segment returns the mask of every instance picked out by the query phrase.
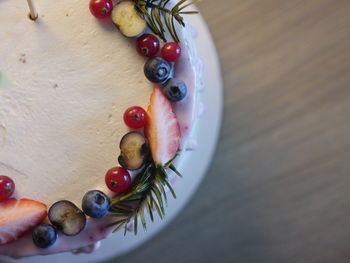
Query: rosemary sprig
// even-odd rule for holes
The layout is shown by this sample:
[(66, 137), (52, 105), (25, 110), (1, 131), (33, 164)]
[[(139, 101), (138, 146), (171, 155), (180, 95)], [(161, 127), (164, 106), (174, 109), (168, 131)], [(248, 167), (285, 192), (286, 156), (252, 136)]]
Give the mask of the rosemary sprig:
[(166, 31), (168, 31), (173, 40), (179, 43), (180, 41), (176, 28), (175, 21), (182, 26), (185, 27), (183, 15), (193, 14), (197, 14), (197, 11), (184, 11), (184, 9), (190, 6), (199, 1), (200, 0), (194, 0), (190, 1), (186, 0), (179, 0), (172, 8), (168, 7), (169, 1), (171, 0), (133, 0), (138, 11), (143, 14), (145, 18), (150, 29), (157, 35), (165, 42), (167, 42), (166, 35)]
[[(153, 216), (154, 209), (158, 214), (161, 219), (166, 215), (164, 209), (167, 205), (167, 199), (166, 188), (169, 189), (174, 198), (176, 198), (175, 193), (168, 179), (166, 168), (154, 165), (153, 161), (149, 161), (140, 173), (136, 176), (129, 191), (123, 195), (113, 198), (112, 201), (111, 211), (109, 216), (119, 218), (108, 226), (115, 227), (113, 233), (124, 227), (124, 235), (127, 233), (127, 224), (133, 220), (134, 228), (134, 234), (136, 235), (138, 231), (138, 226), (140, 223), (145, 231), (146, 229), (146, 219), (145, 214), (148, 213), (151, 221), (154, 222), (154, 214)], [(172, 170), (173, 165), (171, 160), (169, 167)], [(177, 170), (176, 174), (180, 175)]]

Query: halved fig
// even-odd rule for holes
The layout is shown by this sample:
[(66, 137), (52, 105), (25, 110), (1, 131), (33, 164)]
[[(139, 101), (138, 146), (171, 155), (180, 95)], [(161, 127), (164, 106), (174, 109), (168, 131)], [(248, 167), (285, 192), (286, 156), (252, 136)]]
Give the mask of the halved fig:
[(67, 236), (74, 236), (79, 234), (84, 228), (86, 224), (86, 216), (75, 204), (71, 202), (66, 200), (62, 200), (57, 202), (53, 204), (49, 210), (48, 215), (50, 222), (60, 230)]
[(114, 23), (119, 29), (124, 36), (129, 37), (135, 37), (141, 34), (145, 30), (146, 26), (146, 22), (144, 18), (142, 18), (135, 8), (135, 4), (131, 1), (123, 1), (116, 4), (113, 9), (112, 14), (112, 19)]
[(120, 165), (126, 169), (131, 170), (136, 170), (142, 167), (149, 155), (149, 151), (147, 141), (144, 135), (136, 131), (132, 131), (123, 136), (120, 142), (120, 155), (118, 159)]

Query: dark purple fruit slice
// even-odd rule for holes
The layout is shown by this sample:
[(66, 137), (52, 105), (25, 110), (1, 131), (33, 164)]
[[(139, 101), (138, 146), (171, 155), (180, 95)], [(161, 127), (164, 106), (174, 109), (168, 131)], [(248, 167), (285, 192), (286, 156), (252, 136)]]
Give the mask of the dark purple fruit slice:
[(149, 151), (147, 141), (145, 137), (141, 133), (134, 131), (132, 131), (123, 136), (120, 142), (120, 155), (118, 159), (120, 165), (126, 169), (131, 170), (136, 170), (142, 167), (149, 155)]
[(86, 224), (86, 216), (75, 204), (71, 202), (66, 200), (62, 200), (57, 202), (53, 204), (49, 210), (48, 215), (50, 222), (60, 230), (67, 236), (74, 236), (79, 234), (84, 228)]

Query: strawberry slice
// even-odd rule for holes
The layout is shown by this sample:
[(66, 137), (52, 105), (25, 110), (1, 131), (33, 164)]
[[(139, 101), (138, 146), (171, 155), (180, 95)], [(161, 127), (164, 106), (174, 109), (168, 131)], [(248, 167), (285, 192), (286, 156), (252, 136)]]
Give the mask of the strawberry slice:
[(150, 100), (150, 104), (147, 110), (148, 115), (147, 122), (145, 129), (145, 133), (149, 142), (151, 152), (153, 160), (155, 164), (163, 166), (174, 157), (179, 149), (180, 143), (180, 130), (179, 125), (174, 112), (173, 112), (171, 104), (158, 87), (155, 87), (151, 95)]
[(41, 222), (46, 218), (47, 214), (47, 207), (45, 204), (32, 200), (24, 199), (17, 200), (13, 198), (2, 202), (0, 202), (0, 245), (8, 244), (18, 239), (22, 235), (29, 230)]

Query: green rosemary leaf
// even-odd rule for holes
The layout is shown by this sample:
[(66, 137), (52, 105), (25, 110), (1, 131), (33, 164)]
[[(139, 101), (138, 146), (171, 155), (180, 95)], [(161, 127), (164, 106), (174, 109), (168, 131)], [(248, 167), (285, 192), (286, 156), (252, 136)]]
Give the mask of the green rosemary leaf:
[(161, 34), (158, 29), (156, 25), (153, 22), (151, 15), (144, 6), (142, 6), (138, 5), (138, 7), (143, 14), (147, 17), (147, 23), (152, 32), (159, 36)]
[(118, 198), (120, 199), (116, 199), (112, 200), (112, 205), (115, 204), (119, 203), (125, 200), (129, 197), (134, 195), (137, 193), (134, 191), (132, 191), (120, 197)]
[(159, 175), (162, 177), (160, 177), (162, 181), (166, 179), (167, 179), (168, 176), (165, 169), (162, 167), (158, 167)]
[(144, 171), (141, 176), (140, 182), (142, 183), (146, 183), (151, 176), (152, 175), (151, 171), (152, 165), (149, 165)]
[(112, 233), (114, 233), (118, 231), (125, 223), (122, 223), (120, 224), (114, 229)]
[(150, 204), (150, 208), (153, 209), (154, 208), (153, 205), (152, 200), (154, 199), (153, 196), (152, 192), (150, 190), (149, 194)]
[(152, 8), (148, 17), (148, 19), (153, 26), (155, 31), (156, 31), (158, 36), (164, 41), (164, 40), (166, 41), (164, 34), (164, 30), (163, 32), (160, 27), (161, 23), (160, 21), (160, 24), (157, 22), (156, 15), (155, 16), (157, 8)]
[(115, 204), (117, 205), (114, 205), (110, 208), (111, 212), (116, 213), (125, 213), (133, 211), (133, 208), (131, 208), (121, 207), (120, 204)]
[(119, 213), (120, 212), (125, 212), (125, 210), (123, 208), (117, 207), (117, 203), (116, 205), (111, 206), (110, 211), (113, 212)]
[(198, 14), (198, 12), (196, 11), (183, 11), (179, 12), (179, 14)]
[(132, 211), (134, 208), (133, 207), (128, 205), (124, 203), (119, 203), (117, 204), (112, 207), (112, 210), (116, 208), (119, 209), (119, 207), (122, 209)]
[(180, 177), (182, 177), (181, 173), (178, 171), (174, 165), (171, 165), (168, 167)]
[(111, 201), (111, 202), (112, 207), (115, 203), (116, 204), (120, 202), (120, 199), (112, 198)]
[(124, 229), (124, 236), (126, 236), (127, 230), (127, 226), (129, 221), (128, 220), (125, 224)]
[(173, 36), (172, 31), (172, 29), (169, 22), (169, 15), (168, 13), (164, 13), (163, 18), (163, 19), (165, 23), (165, 25), (170, 35)]
[(173, 30), (174, 28), (173, 32), (175, 37), (174, 40), (175, 38), (176, 42), (180, 42), (178, 35), (175, 29), (175, 24), (174, 22), (176, 18), (177, 22), (182, 23), (180, 22), (184, 23), (182, 22), (184, 21), (180, 20), (174, 16), (172, 16), (171, 19), (171, 23)]
[(137, 230), (138, 226), (138, 213), (135, 213), (134, 216), (134, 234), (137, 235), (138, 229)]
[(139, 211), (140, 217), (141, 222), (144, 230), (146, 233), (146, 224), (144, 212), (144, 206), (141, 206)]
[(160, 31), (164, 33), (165, 31), (165, 30), (162, 23), (161, 18), (161, 13), (160, 9), (161, 5), (161, 2), (159, 2), (157, 6), (158, 7), (153, 9), (154, 11), (155, 22), (156, 21), (158, 23)]
[(130, 196), (124, 199), (126, 201), (138, 200), (142, 199), (143, 195), (141, 194), (137, 194)]
[(114, 222), (107, 225), (106, 227), (111, 227), (119, 224), (127, 221), (127, 219), (121, 219), (123, 220), (119, 220)]
[(158, 184), (158, 187), (163, 196), (163, 199), (166, 206), (168, 206), (168, 202), (166, 193), (162, 183), (160, 179), (158, 177), (156, 180)]
[(148, 199), (145, 200), (145, 205), (148, 213), (152, 222), (154, 221), (152, 209)]
[(147, 190), (148, 189), (150, 185), (148, 183), (144, 183), (144, 184), (139, 185), (136, 190), (136, 191), (138, 194), (143, 192)]
[(152, 188), (152, 190), (155, 194), (158, 201), (158, 203), (163, 215), (164, 215), (164, 207), (163, 202), (160, 191), (159, 190), (157, 186), (155, 184)]
[(158, 214), (161, 219), (163, 218), (163, 215), (156, 201), (154, 201), (156, 200), (152, 198), (151, 202), (156, 209)]
[(166, 6), (169, 2), (171, 0), (165, 0), (162, 6), (164, 7), (162, 8), (166, 8)]
[(161, 30), (157, 21), (155, 13), (157, 9), (156, 8), (152, 8), (150, 12), (151, 12), (151, 14), (150, 18), (152, 21), (152, 22), (157, 29), (157, 31), (161, 34), (162, 34), (162, 30)]
[(174, 198), (175, 199), (176, 199), (176, 195), (175, 192), (172, 187), (168, 181), (169, 180), (166, 180), (164, 181), (171, 193)]
[(177, 10), (180, 11), (188, 7), (189, 6), (190, 6), (200, 1), (201, 0), (196, 0), (192, 1), (182, 6)]
[(109, 214), (109, 216), (115, 216), (116, 214), (120, 214), (127, 215), (134, 210), (126, 210), (128, 211), (121, 209), (117, 209), (111, 208), (111, 210)]
[(169, 14), (168, 18), (169, 32), (174, 40), (175, 40), (175, 42), (179, 43), (180, 41), (176, 33), (176, 29), (175, 29), (173, 21), (174, 17), (175, 16), (170, 16)]
[(172, 9), (172, 12), (174, 12), (178, 10), (179, 6), (185, 2), (187, 0), (181, 0), (175, 5), (174, 6)]
[(162, 167), (167, 168), (175, 161), (176, 157), (177, 159), (178, 154), (177, 154)]

